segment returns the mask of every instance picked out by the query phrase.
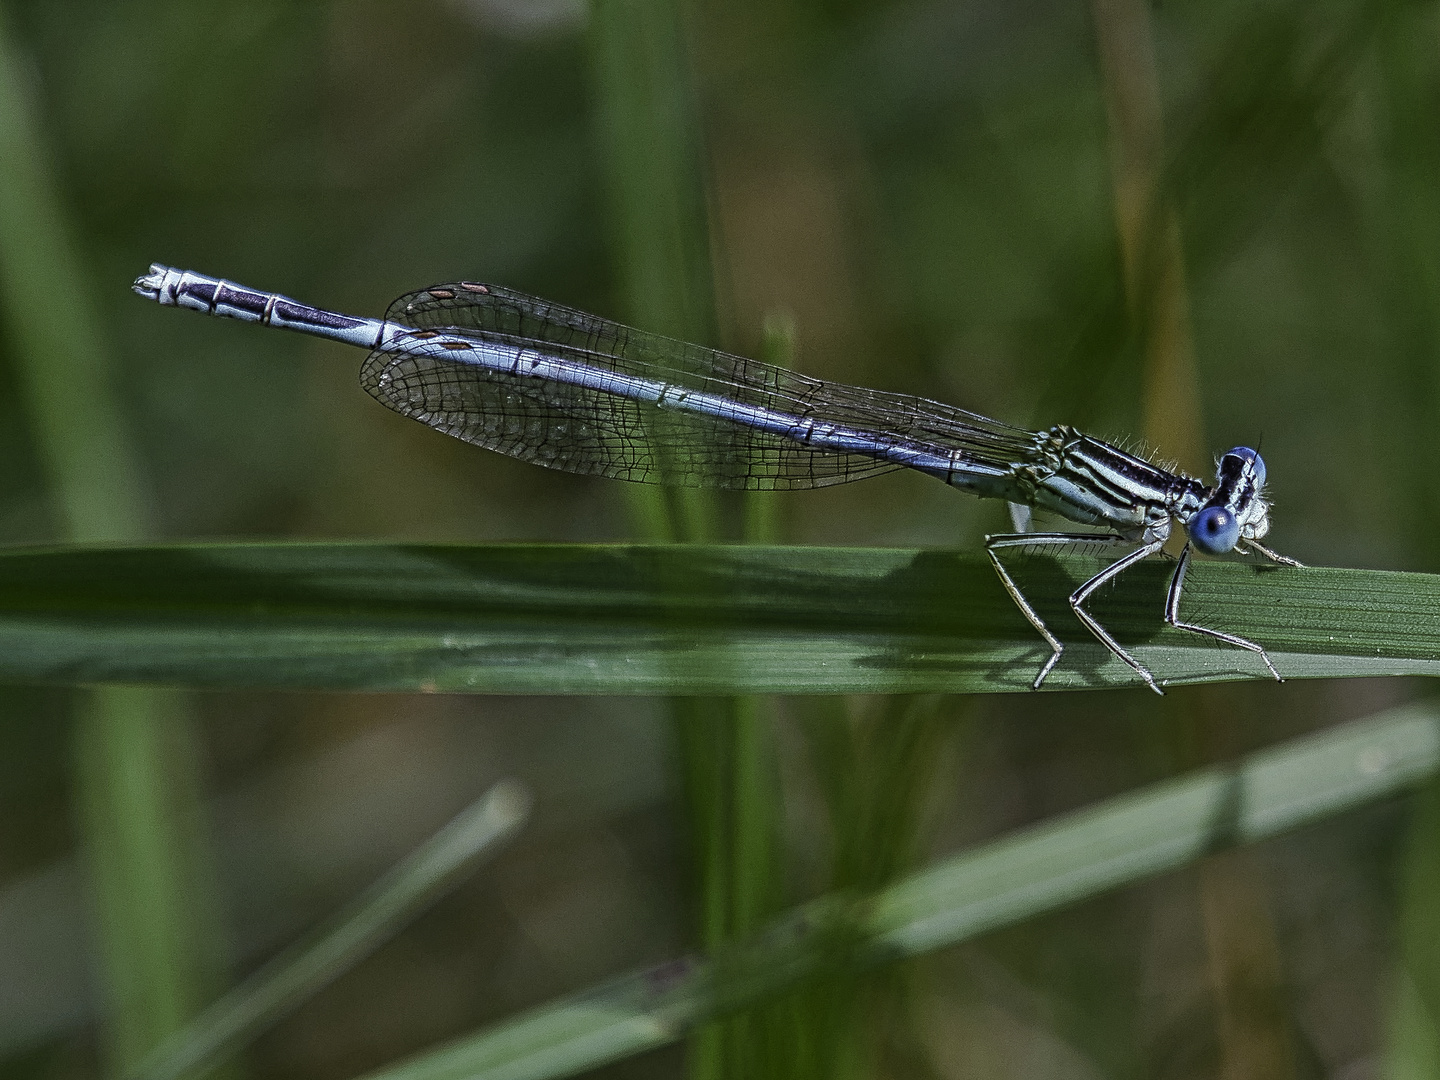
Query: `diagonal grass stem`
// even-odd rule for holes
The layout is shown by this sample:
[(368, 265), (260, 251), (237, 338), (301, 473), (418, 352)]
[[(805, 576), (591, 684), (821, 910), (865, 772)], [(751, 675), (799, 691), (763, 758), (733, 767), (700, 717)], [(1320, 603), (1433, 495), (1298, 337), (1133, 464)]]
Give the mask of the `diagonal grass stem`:
[(169, 1038), (137, 1066), (127, 1080), (179, 1080), (219, 1063), (383, 944), (519, 831), (529, 815), (530, 795), (517, 781), (501, 781), (310, 936), (286, 950), (206, 1008), (200, 1015)]

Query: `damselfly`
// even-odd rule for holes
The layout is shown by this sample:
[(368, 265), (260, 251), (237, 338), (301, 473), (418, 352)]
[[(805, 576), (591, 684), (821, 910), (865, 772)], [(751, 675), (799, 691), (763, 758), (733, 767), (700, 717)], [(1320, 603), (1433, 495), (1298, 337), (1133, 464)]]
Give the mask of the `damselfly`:
[(1133, 565), (1161, 552), (1175, 520), (1188, 532), (1164, 602), (1165, 623), (1256, 653), (1277, 681), (1280, 677), (1262, 646), (1245, 638), (1180, 620), (1179, 604), (1193, 548), (1212, 556), (1251, 552), (1279, 565), (1301, 565), (1261, 544), (1269, 529), (1265, 465), (1256, 450), (1239, 446), (1221, 456), (1213, 487), (1158, 466), (1065, 425), (1034, 433), (927, 399), (816, 380), (778, 367), (659, 336), (500, 287), (464, 282), (436, 286), (399, 297), (381, 320), (333, 313), (200, 274), (155, 265), (133, 285), (136, 293), (161, 303), (330, 338), (371, 350), (360, 372), (364, 389), (389, 408), (456, 438), (549, 468), (635, 481), (737, 489), (800, 489), (839, 484), (906, 467), (973, 493), (1010, 502), (1018, 528), (1028, 529), (1029, 507), (1105, 530), (1097, 533), (1023, 532), (987, 536), (985, 547), (1004, 588), (1052, 650), (1032, 683), (1038, 690), (1065, 649), (1020, 590), (998, 554), (1007, 549), (1101, 544), (1133, 547), (1069, 595), (1070, 608), (1091, 633), (1157, 692), (1157, 680), (1084, 607), (1091, 595)]

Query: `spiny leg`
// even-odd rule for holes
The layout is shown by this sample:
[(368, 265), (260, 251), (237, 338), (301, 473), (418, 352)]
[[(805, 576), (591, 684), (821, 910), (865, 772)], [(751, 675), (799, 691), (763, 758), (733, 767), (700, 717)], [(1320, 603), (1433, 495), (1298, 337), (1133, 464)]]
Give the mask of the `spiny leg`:
[[(1173, 627), (1208, 636), (1258, 654), (1276, 681), (1284, 681), (1269, 658), (1265, 649), (1257, 643), (1236, 635), (1181, 621), (1178, 612), (1185, 575), (1191, 560), (1191, 548), (1187, 542), (1183, 550), (1170, 584), (1165, 611), (1165, 621)], [(1293, 561), (1277, 557), (1250, 541), (1249, 546), (1258, 548), (1262, 553), (1283, 565), (1301, 565)]]
[(1159, 695), (1163, 692), (1148, 669), (1126, 651), (1093, 616), (1084, 609), (1083, 604), (1101, 586), (1113, 580), (1130, 567), (1161, 550), (1165, 541), (1163, 537), (1145, 544), (1098, 573), (1073, 593), (1069, 599), (1072, 610), (1091, 632), (1117, 656), (1137, 672), (1149, 687)]
[(997, 550), (1003, 548), (1035, 546), (1074, 546), (1084, 544), (1100, 544), (1108, 546), (1128, 542), (1124, 537), (1112, 534), (1068, 533), (1021, 533), (1017, 534), (999, 534), (986, 537), (985, 548), (1004, 587), (1012, 600), (1052, 649), (1052, 654), (1044, 664), (1032, 684), (1032, 688), (1038, 690), (1058, 662), (1064, 650), (1064, 645), (1049, 629), (1022, 593), (998, 557)]
[(1293, 568), (1304, 568), (1304, 564), (1294, 559), (1277, 553), (1254, 540), (1242, 540), (1237, 547), (1241, 550), (1249, 549), (1276, 564)]

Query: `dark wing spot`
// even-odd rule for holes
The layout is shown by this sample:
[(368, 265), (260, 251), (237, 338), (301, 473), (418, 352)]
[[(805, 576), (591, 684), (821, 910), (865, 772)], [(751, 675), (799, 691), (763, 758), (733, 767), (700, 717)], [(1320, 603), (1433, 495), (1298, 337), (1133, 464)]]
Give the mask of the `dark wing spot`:
[(428, 290), (429, 294), (436, 299), (447, 300), (453, 299), (455, 295), (453, 291), (439, 288)]
[(465, 341), (455, 341), (451, 340), (442, 342), (442, 347), (448, 350), (468, 350), (473, 348), (473, 344)]

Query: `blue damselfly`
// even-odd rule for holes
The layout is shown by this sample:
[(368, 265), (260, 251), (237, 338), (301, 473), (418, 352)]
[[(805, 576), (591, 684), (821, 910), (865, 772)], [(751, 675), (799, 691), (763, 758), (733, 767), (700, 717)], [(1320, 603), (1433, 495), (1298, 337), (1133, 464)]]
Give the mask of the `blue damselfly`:
[(1256, 653), (1277, 681), (1280, 676), (1262, 646), (1248, 639), (1180, 620), (1179, 604), (1193, 549), (1214, 556), (1250, 552), (1279, 565), (1301, 565), (1261, 544), (1269, 529), (1265, 465), (1256, 450), (1238, 446), (1220, 457), (1214, 486), (1173, 472), (1063, 424), (1036, 433), (923, 398), (820, 381), (788, 370), (634, 329), (501, 287), (464, 282), (439, 285), (399, 297), (381, 320), (329, 312), (197, 273), (155, 265), (133, 285), (138, 294), (161, 303), (330, 338), (371, 350), (360, 372), (363, 389), (390, 408), (456, 438), (549, 468), (635, 481), (737, 489), (801, 489), (844, 483), (901, 468), (914, 469), (975, 494), (1009, 501), (1018, 528), (1028, 529), (1030, 507), (1105, 530), (1097, 533), (1025, 532), (987, 536), (985, 548), (1007, 593), (1052, 649), (1032, 683), (1038, 689), (1060, 659), (1064, 648), (1017, 586), (998, 554), (1005, 549), (1101, 544), (1134, 547), (1071, 593), (1069, 607), (1094, 636), (1159, 693), (1153, 674), (1114, 639), (1084, 606), (1094, 592), (1135, 564), (1162, 551), (1175, 521), (1188, 533), (1165, 598), (1164, 622)]

